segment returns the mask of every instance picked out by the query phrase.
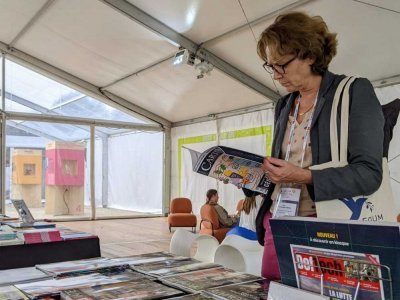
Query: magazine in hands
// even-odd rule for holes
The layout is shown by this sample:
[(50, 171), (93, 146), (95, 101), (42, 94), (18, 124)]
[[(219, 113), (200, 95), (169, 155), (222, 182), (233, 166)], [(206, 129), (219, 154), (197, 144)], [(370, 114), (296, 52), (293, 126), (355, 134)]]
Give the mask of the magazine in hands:
[(189, 150), (191, 155), (193, 167), (193, 171), (206, 176), (212, 177), (224, 182), (225, 184), (230, 183), (240, 188), (244, 188), (266, 194), (271, 184), (270, 179), (262, 168), (264, 157), (260, 155), (253, 154), (248, 152), (223, 146), (217, 146), (210, 148), (202, 153), (183, 147)]

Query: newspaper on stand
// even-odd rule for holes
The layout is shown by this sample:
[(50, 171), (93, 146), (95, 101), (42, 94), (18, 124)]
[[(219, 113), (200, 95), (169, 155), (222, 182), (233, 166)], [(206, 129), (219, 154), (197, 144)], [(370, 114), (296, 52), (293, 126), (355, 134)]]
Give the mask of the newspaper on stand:
[(218, 179), (226, 184), (230, 183), (240, 188), (244, 188), (266, 194), (271, 184), (270, 179), (261, 167), (264, 160), (263, 156), (254, 154), (240, 150), (222, 146), (215, 146), (201, 153), (187, 148), (190, 152), (192, 160), (193, 170), (194, 172)]

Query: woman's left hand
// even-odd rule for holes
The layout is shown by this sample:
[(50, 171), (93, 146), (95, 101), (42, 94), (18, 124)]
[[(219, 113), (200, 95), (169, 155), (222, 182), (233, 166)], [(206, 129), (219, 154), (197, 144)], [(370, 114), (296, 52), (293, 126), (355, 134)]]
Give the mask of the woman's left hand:
[(264, 160), (263, 168), (270, 178), (273, 183), (289, 183), (312, 184), (312, 175), (310, 170), (300, 168), (284, 160), (279, 159), (271, 157), (266, 157)]

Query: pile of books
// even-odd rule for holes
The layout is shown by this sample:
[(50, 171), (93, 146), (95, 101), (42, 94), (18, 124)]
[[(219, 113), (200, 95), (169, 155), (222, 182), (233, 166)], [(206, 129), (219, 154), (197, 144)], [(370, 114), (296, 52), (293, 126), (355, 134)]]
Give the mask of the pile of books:
[(175, 255), (165, 252), (152, 253), (127, 257), (113, 258), (96, 258), (48, 264), (38, 265), (34, 268), (23, 268), (24, 276), (18, 277), (18, 269), (11, 270), (15, 273), (7, 283), (5, 271), (0, 271), (0, 299), (58, 299), (79, 300), (102, 299), (162, 299), (166, 298), (183, 299), (267, 299), (269, 282), (261, 277), (234, 271), (216, 264), (200, 262), (194, 259)]

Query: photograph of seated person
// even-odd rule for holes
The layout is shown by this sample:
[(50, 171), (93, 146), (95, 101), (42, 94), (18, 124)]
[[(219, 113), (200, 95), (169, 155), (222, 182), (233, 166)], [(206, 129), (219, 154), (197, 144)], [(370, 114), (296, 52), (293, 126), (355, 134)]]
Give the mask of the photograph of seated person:
[(218, 203), (219, 198), (217, 190), (213, 189), (209, 189), (211, 190), (208, 190), (206, 195), (207, 201), (206, 199), (206, 204), (212, 205), (215, 209), (218, 215), (218, 219), (222, 227), (223, 227), (227, 228), (236, 226), (238, 223), (238, 216), (236, 215), (229, 215), (225, 209), (221, 206)]
[(365, 78), (357, 78), (350, 88), (350, 104), (348, 140), (348, 165), (320, 170), (309, 170), (310, 166), (318, 165), (331, 161), (330, 128), (331, 109), (335, 93), (339, 83), (345, 76), (331, 73), (328, 68), (332, 58), (336, 55), (338, 41), (335, 33), (329, 31), (326, 22), (319, 16), (312, 16), (299, 12), (291, 12), (277, 17), (274, 22), (261, 34), (257, 47), (258, 54), (264, 62), (263, 66), (266, 71), (266, 76), (270, 76), (289, 93), (279, 99), (275, 107), (274, 135), (272, 147), (272, 155), (264, 160), (264, 169), (273, 183), (272, 188), (265, 199), (256, 220), (258, 242), (265, 247), (262, 266), (262, 276), (272, 280), (280, 280), (280, 275), (276, 253), (269, 223), (275, 203), (283, 187), (289, 185), (301, 185), (297, 215), (317, 217), (315, 202), (333, 199), (373, 194), (379, 187), (382, 180), (383, 133), (384, 120), (382, 110), (371, 83)]
[(244, 191), (245, 197), (242, 206), (238, 214), (240, 217), (239, 221), (239, 225), (233, 228), (226, 235), (234, 234), (238, 235), (250, 240), (257, 240), (256, 227), (256, 217), (260, 208), (262, 204), (263, 198), (260, 193), (249, 190), (243, 188), (243, 193)]

